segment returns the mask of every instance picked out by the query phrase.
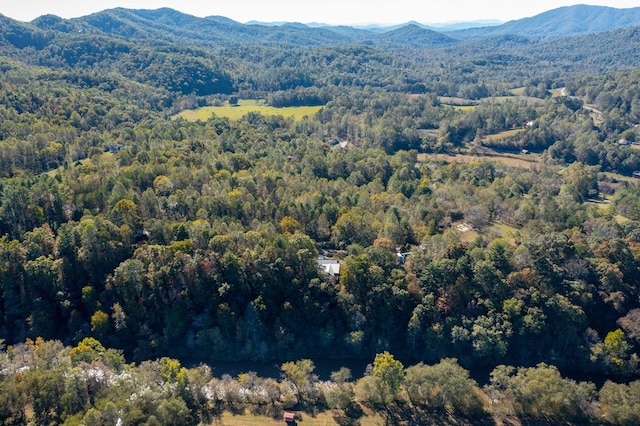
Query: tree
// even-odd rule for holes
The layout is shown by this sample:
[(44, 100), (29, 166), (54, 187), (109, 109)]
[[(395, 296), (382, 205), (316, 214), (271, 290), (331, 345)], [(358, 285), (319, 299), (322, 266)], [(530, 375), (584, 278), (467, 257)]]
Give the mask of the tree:
[(455, 359), (447, 358), (432, 366), (428, 366), (421, 363), (407, 368), (405, 386), (409, 399), (414, 405), (428, 408), (432, 410), (446, 410), (459, 413), (471, 417), (480, 415), (482, 411), (482, 404), (477, 383), (469, 377), (469, 372), (460, 366)]
[(587, 166), (579, 162), (575, 162), (565, 169), (564, 176), (568, 186), (580, 197), (580, 202), (591, 198), (595, 198), (598, 194), (598, 168)]
[(99, 338), (104, 338), (110, 327), (109, 315), (102, 311), (98, 309), (91, 317), (91, 331)]
[(509, 367), (499, 366), (491, 373), (491, 384), (488, 389), (488, 393), (494, 398), (510, 401), (516, 413), (537, 417), (546, 416), (558, 419), (583, 420), (590, 418), (593, 414), (592, 409), (592, 403), (596, 395), (595, 384), (582, 382), (578, 383), (572, 380), (563, 378), (556, 367), (541, 363), (535, 367), (514, 369)]
[(625, 333), (621, 329), (617, 329), (606, 334), (604, 342), (593, 345), (591, 351), (591, 356), (592, 360), (602, 362), (608, 371), (623, 377), (637, 373), (640, 362), (638, 355), (632, 352), (632, 347), (627, 340)]
[(121, 199), (113, 206), (112, 212), (113, 222), (119, 226), (126, 225), (135, 231), (141, 229), (141, 221), (136, 203), (128, 199)]
[(283, 376), (285, 378), (291, 382), (295, 389), (299, 400), (301, 400), (305, 397), (312, 397), (312, 384), (317, 381), (317, 376), (312, 372), (316, 369), (314, 363), (309, 359), (303, 359), (295, 362), (286, 362), (282, 364), (280, 369)]
[(7, 425), (15, 425), (26, 424), (27, 420), (25, 410), (26, 405), (25, 394), (25, 387), (24, 382), (17, 377), (12, 378), (5, 378), (0, 381), (0, 420), (0, 424)]
[(602, 406), (605, 419), (613, 424), (623, 426), (630, 426), (640, 424), (640, 381), (635, 381), (628, 384), (620, 384), (610, 381), (606, 381), (599, 393), (599, 400)]
[(97, 339), (90, 337), (86, 337), (77, 346), (71, 349), (70, 354), (72, 362), (76, 365), (81, 362), (90, 363), (95, 360), (101, 359), (105, 355), (106, 351), (105, 347)]
[(164, 175), (160, 175), (155, 178), (153, 182), (153, 186), (155, 190), (158, 195), (163, 195), (165, 196), (170, 194), (174, 190), (174, 185), (170, 178)]
[(475, 354), (481, 358), (490, 359), (494, 361), (503, 358), (507, 352), (512, 331), (511, 323), (506, 320), (497, 312), (490, 311), (488, 315), (482, 315), (477, 318), (473, 324), (471, 331), (472, 346)]
[(376, 236), (376, 232), (373, 227), (371, 215), (361, 208), (354, 208), (341, 213), (332, 229), (332, 241), (336, 246), (344, 248), (352, 244), (357, 244), (366, 247), (372, 244)]
[(351, 378), (351, 370), (345, 367), (341, 367), (338, 371), (331, 372), (331, 381), (335, 383), (335, 385), (325, 390), (324, 393), (325, 398), (329, 407), (334, 410), (338, 410), (340, 414), (344, 414), (349, 408), (353, 406), (355, 395), (352, 382), (350, 382)]
[(375, 381), (375, 385), (381, 401), (386, 406), (391, 402), (395, 401), (401, 388), (405, 376), (403, 363), (395, 359), (393, 355), (386, 351), (376, 355), (373, 365), (372, 376)]
[(50, 369), (38, 369), (29, 371), (24, 375), (25, 387), (29, 400), (33, 406), (34, 416), (36, 420), (39, 424), (59, 424), (63, 411), (62, 398), (64, 391), (64, 375), (62, 371)]
[(279, 225), (281, 230), (283, 234), (293, 234), (297, 231), (301, 230), (301, 224), (295, 219), (289, 216), (284, 216), (280, 221)]

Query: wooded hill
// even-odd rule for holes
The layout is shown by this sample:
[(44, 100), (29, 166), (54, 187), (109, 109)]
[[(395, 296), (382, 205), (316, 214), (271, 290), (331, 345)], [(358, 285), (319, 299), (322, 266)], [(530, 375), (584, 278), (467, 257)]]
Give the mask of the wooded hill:
[[(195, 18), (166, 9), (151, 12), (118, 9), (68, 21), (49, 16), (27, 23), (0, 19), (0, 336), (8, 346), (0, 358), (1, 395), (16, 401), (7, 418), (75, 424), (115, 413), (117, 387), (105, 382), (78, 400), (64, 399), (72, 377), (89, 384), (89, 376), (66, 374), (98, 362), (121, 374), (125, 358), (146, 365), (139, 372), (155, 384), (153, 403), (122, 407), (140, 425), (147, 412), (161, 417), (162, 392), (174, 389), (163, 408), (201, 410), (166, 418), (204, 419), (213, 397), (197, 403), (186, 392), (189, 373), (176, 361), (243, 360), (278, 362), (314, 357), (371, 359), (388, 351), (409, 364), (421, 361), (466, 375), (460, 368), (495, 370), (494, 390), (505, 411), (473, 399), (470, 412), (535, 415), (537, 409), (522, 384), (527, 377), (548, 378), (581, 403), (579, 412), (547, 400), (555, 418), (634, 425), (638, 409), (622, 410), (622, 401), (637, 390), (640, 337), (640, 185), (633, 175), (640, 167), (638, 27), (553, 39), (506, 35), (463, 41), (411, 26), (380, 34), (364, 30), (240, 25), (223, 18)], [(253, 111), (236, 120), (215, 115), (191, 122), (174, 115), (186, 109), (234, 104), (247, 99), (275, 106), (321, 105), (318, 113), (296, 120)], [(400, 379), (391, 393), (375, 394), (375, 374), (362, 380), (363, 399), (392, 415), (390, 404), (428, 404)], [(595, 385), (577, 386), (559, 379), (559, 371), (631, 385), (606, 385), (601, 409), (595, 398)], [(340, 262), (340, 275), (332, 276), (317, 267), (320, 255)], [(283, 408), (278, 397), (266, 405)], [(400, 365), (397, 378), (410, 376)], [(306, 398), (300, 384), (296, 398)]]

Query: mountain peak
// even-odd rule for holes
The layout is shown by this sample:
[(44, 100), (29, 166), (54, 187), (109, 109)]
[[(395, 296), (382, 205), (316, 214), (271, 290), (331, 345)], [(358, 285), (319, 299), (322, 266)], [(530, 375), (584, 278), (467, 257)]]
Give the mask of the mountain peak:
[(581, 5), (565, 6), (550, 10), (534, 16), (508, 22), (498, 26), (488, 28), (463, 30), (454, 32), (457, 38), (470, 38), (479, 36), (508, 34), (542, 38), (555, 38), (576, 35), (602, 32), (626, 28), (633, 26), (640, 26), (640, 7), (620, 9), (604, 6)]

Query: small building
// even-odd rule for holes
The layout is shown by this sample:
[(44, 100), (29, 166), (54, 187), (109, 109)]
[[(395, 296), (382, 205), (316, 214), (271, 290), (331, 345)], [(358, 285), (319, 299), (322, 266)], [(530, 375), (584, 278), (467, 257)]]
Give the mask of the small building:
[(284, 412), (283, 418), (285, 422), (289, 424), (291, 423), (295, 423), (295, 413), (291, 412)]
[(328, 274), (334, 277), (338, 277), (340, 274), (340, 265), (339, 261), (333, 259), (329, 259), (322, 257), (317, 259), (317, 263), (319, 268)]
[(339, 148), (346, 149), (348, 146), (349, 142), (347, 141), (341, 141), (336, 138), (333, 138), (329, 143), (332, 148)]
[(619, 138), (618, 144), (621, 146), (630, 146), (631, 144), (631, 142), (629, 140), (622, 138), (620, 140)]
[(108, 151), (112, 154), (118, 153), (124, 146), (124, 145), (120, 143), (116, 143), (116, 144), (111, 145), (108, 147)]

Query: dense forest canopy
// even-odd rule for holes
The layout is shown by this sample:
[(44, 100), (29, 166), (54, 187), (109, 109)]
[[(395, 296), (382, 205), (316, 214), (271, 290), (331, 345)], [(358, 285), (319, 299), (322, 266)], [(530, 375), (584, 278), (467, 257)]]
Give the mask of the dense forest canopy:
[[(242, 395), (227, 389), (257, 386), (246, 377), (215, 382), (206, 366), (186, 370), (179, 361), (247, 360), (283, 362), (283, 383), (261, 378), (258, 406), (281, 410), (283, 398), (333, 408), (345, 422), (357, 403), (384, 411), (392, 423), (393, 403), (460, 415), (548, 416), (570, 420), (635, 424), (640, 412), (620, 402), (638, 394), (640, 335), (640, 179), (640, 157), (639, 26), (561, 39), (499, 34), (480, 40), (441, 36), (414, 26), (377, 35), (362, 30), (245, 26), (221, 18), (200, 20), (170, 10), (134, 11), (118, 9), (74, 20), (46, 16), (25, 24), (0, 16), (0, 340), (1, 416), (18, 425), (31, 415), (39, 423), (101, 424), (117, 414), (118, 392), (129, 392), (134, 376), (155, 383), (147, 406), (127, 406), (127, 420), (136, 425), (152, 414), (161, 423), (210, 421), (211, 414), (238, 401), (211, 397), (211, 386), (229, 386), (216, 395)], [(298, 120), (252, 112), (237, 120), (216, 116), (191, 122), (174, 115), (186, 109), (237, 103), (238, 99), (260, 99), (273, 106), (323, 106), (317, 114)], [(311, 358), (373, 359), (373, 370), (354, 385), (344, 373), (331, 378), (332, 388), (318, 393)], [(544, 379), (575, 399), (561, 404), (530, 397), (531, 383)], [(457, 390), (445, 398), (425, 389), (447, 376), (460, 378)], [(465, 369), (494, 370), (482, 392)], [(321, 256), (339, 261), (340, 275), (330, 275), (317, 266)], [(560, 372), (608, 380), (603, 386), (561, 378)], [(71, 376), (90, 388), (69, 392)], [(120, 381), (96, 380), (96, 368)], [(238, 34), (235, 40), (222, 36), (225, 28)]]

